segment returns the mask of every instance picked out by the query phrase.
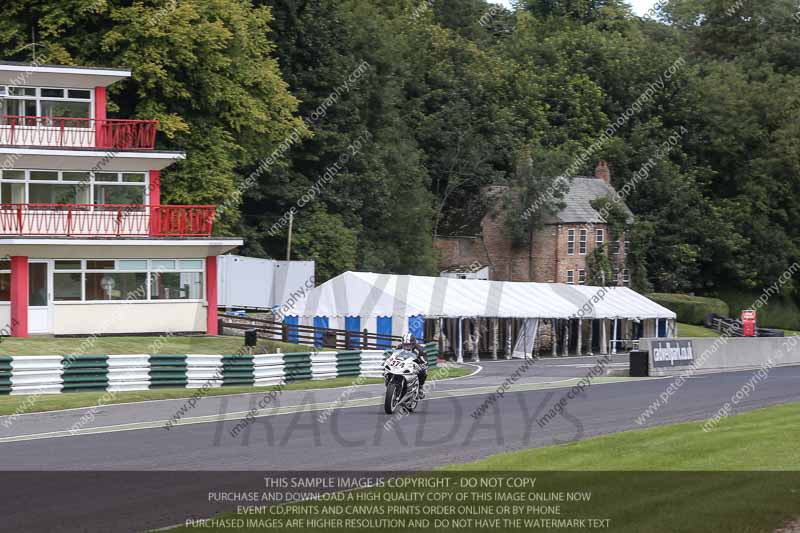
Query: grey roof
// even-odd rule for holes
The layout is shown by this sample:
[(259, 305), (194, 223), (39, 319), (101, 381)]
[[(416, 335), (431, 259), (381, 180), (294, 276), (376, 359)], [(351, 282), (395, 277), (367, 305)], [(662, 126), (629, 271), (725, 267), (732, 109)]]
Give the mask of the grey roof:
[[(606, 221), (591, 205), (592, 201), (604, 197), (614, 198), (616, 192), (614, 188), (597, 177), (573, 177), (570, 186), (560, 202), (566, 205), (555, 216), (545, 216), (545, 223), (605, 223)], [(628, 215), (628, 223), (633, 223), (633, 214), (622, 200), (620, 205)]]

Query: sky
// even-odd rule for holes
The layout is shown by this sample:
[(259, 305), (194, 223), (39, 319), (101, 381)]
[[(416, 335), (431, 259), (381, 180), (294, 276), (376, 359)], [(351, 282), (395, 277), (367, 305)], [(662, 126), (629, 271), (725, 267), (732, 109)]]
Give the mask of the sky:
[[(649, 9), (655, 4), (655, 0), (626, 0), (628, 4), (632, 5), (634, 13), (641, 16)], [(511, 3), (511, 0), (496, 0), (500, 3), (510, 7)]]

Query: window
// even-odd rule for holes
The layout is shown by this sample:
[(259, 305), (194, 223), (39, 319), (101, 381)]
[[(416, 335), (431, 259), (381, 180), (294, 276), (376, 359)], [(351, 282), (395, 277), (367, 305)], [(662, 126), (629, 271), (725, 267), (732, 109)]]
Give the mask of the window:
[(20, 183), (2, 183), (0, 186), (0, 202), (7, 204), (25, 204), (25, 185)]
[(103, 210), (102, 204), (145, 205), (147, 196), (147, 174), (143, 172), (105, 172), (30, 170), (4, 170), (0, 175), (0, 203), (9, 204), (37, 203), (48, 204), (84, 204), (86, 209)]
[(617, 240), (611, 242), (611, 253), (614, 255), (619, 255), (621, 245), (619, 240)]
[[(154, 260), (140, 259), (93, 259), (88, 260), (54, 260), (53, 284), (55, 301), (63, 302), (72, 301), (116, 301), (171, 300), (202, 300), (204, 296), (204, 259), (158, 259)], [(3, 284), (2, 262), (0, 262), (0, 299), (3, 295)]]
[(151, 299), (198, 299), (202, 298), (202, 272), (154, 272), (151, 276)]
[(98, 273), (86, 273), (86, 300), (141, 300), (146, 299), (146, 286), (147, 272), (138, 273), (128, 272), (98, 272)]
[(615, 268), (613, 271), (613, 281), (614, 285), (617, 285), (619, 282), (619, 278), (620, 272), (618, 268)]
[(623, 283), (624, 285), (628, 285), (630, 283), (629, 270), (627, 269), (623, 269), (622, 273), (623, 275)]
[(585, 255), (586, 253), (587, 237), (587, 231), (586, 229), (582, 229), (580, 230), (579, 253), (581, 255)]
[[(4, 115), (14, 115), (32, 117), (87, 118), (92, 118), (92, 91), (81, 89), (48, 88), (30, 87), (16, 87), (9, 87), (9, 96), (0, 101), (0, 109)], [(35, 120), (25, 120), (25, 125), (33, 126), (40, 125), (52, 126), (54, 122), (47, 120), (39, 121)], [(92, 127), (88, 120), (70, 122), (69, 127)]]
[(573, 270), (569, 270), (566, 272), (567, 278), (567, 284), (574, 284), (574, 272)]
[(585, 274), (585, 270), (578, 270), (578, 280), (580, 285), (586, 284), (585, 283), (586, 278)]
[(630, 242), (629, 240), (625, 240), (624, 243), (624, 253), (627, 254), (630, 252)]
[(602, 229), (596, 229), (596, 246), (598, 247), (602, 247), (604, 242), (604, 230)]
[(570, 228), (567, 232), (567, 255), (574, 255), (575, 247), (575, 230)]
[(95, 185), (95, 205), (104, 204), (144, 204), (144, 187), (133, 187), (116, 184), (114, 185)]
[(0, 301), (5, 302), (10, 302), (10, 290), (11, 284), (10, 275), (10, 261), (0, 261)]
[(82, 300), (82, 273), (60, 272), (54, 272), (53, 276), (54, 294), (55, 301), (78, 301)]
[(91, 270), (113, 270), (115, 267), (115, 260), (88, 260), (86, 269)]

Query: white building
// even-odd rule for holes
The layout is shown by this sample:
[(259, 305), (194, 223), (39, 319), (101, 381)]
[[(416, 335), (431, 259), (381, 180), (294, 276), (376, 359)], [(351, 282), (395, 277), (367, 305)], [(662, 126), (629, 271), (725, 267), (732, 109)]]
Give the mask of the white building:
[(243, 244), (239, 238), (211, 237), (215, 206), (160, 204), (160, 170), (185, 157), (185, 153), (154, 150), (157, 121), (108, 119), (106, 115), (106, 87), (131, 75), (127, 70), (0, 63), (0, 307), (0, 334), (24, 337), (33, 334), (88, 334), (170, 332), (194, 332), (217, 333), (217, 303), (216, 256)]

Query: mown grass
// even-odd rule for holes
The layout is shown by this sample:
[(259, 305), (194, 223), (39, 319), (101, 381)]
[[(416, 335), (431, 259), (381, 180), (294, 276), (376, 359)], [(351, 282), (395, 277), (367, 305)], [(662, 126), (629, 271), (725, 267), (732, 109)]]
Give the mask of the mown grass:
[(800, 433), (800, 403), (790, 403), (724, 418), (714, 431), (704, 432), (701, 428), (703, 422), (692, 422), (624, 432), (592, 438), (568, 444), (503, 453), (479, 461), (446, 467), (450, 470), (591, 470), (614, 471), (709, 471), (800, 470), (800, 447), (796, 446)]
[(678, 337), (717, 337), (721, 334), (715, 330), (695, 325), (683, 323), (677, 323)]
[[(48, 411), (95, 406), (102, 400), (103, 405), (159, 400), (189, 398), (195, 393), (197, 389), (166, 388), (150, 390), (117, 392), (84, 392), (38, 395), (24, 395), (0, 396), (0, 415), (6, 415)], [(353, 377), (340, 377), (331, 379), (298, 381), (283, 386), (282, 390), (298, 390), (321, 389), (350, 386), (359, 378)], [(208, 389), (204, 396), (213, 396), (248, 393), (275, 390), (277, 386), (258, 387), (248, 386), (226, 386), (217, 388)], [(429, 373), (429, 379), (434, 380), (465, 376), (471, 374), (475, 369), (459, 367), (433, 368)], [(382, 378), (365, 378), (356, 382), (365, 385), (382, 383)]]

